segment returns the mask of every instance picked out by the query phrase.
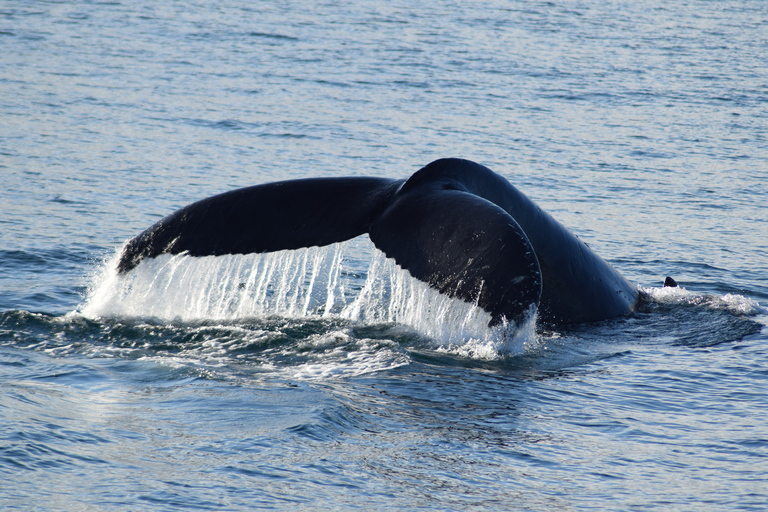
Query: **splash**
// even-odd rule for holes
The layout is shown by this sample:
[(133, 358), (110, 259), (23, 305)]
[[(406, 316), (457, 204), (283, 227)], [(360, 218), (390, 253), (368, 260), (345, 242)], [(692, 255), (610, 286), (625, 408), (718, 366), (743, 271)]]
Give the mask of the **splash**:
[(640, 292), (646, 299), (658, 304), (667, 305), (684, 305), (703, 306), (713, 310), (725, 311), (734, 315), (755, 316), (768, 314), (768, 310), (753, 299), (741, 295), (728, 293), (724, 295), (716, 295), (693, 292), (681, 287), (639, 287)]
[(447, 297), (414, 278), (373, 246), (366, 235), (350, 241), (326, 246), (271, 253), (194, 258), (183, 255), (166, 255), (143, 261), (134, 271), (121, 275), (116, 272), (117, 255), (110, 260), (96, 277), (80, 313), (89, 318), (127, 318), (150, 319), (161, 323), (208, 321), (232, 322), (244, 319), (274, 316), (291, 317), (335, 317), (366, 324), (393, 323), (407, 325), (445, 350), (472, 357), (493, 358), (500, 354), (521, 353), (535, 336), (535, 307), (523, 325), (505, 324), (489, 328), (490, 315), (476, 305)]

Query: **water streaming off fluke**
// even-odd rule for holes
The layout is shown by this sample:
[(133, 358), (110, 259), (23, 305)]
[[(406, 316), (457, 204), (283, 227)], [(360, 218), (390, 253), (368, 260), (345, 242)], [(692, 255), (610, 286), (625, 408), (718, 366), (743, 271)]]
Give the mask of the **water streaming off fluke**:
[(145, 261), (129, 274), (117, 275), (115, 256), (94, 280), (82, 313), (91, 318), (129, 318), (150, 319), (160, 322), (230, 321), (271, 316), (298, 317), (337, 317), (365, 324), (397, 323), (409, 326), (441, 346), (463, 347), (472, 354), (492, 357), (501, 353), (518, 353), (524, 350), (525, 341), (535, 338), (535, 310), (523, 326), (503, 325), (489, 328), (490, 315), (474, 305), (442, 295), (424, 283), (413, 278), (373, 246), (366, 235), (344, 243), (271, 253), (194, 258), (183, 255), (165, 255)]

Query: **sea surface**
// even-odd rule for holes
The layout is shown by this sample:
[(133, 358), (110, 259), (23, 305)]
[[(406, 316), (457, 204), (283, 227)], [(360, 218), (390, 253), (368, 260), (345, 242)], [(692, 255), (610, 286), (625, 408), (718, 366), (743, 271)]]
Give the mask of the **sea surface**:
[[(761, 0), (715, 1), (312, 1), (0, 1), (0, 509), (17, 511), (266, 510), (762, 511), (768, 509), (768, 2)], [(118, 279), (114, 260), (125, 241), (185, 204), (228, 190), (281, 179), (326, 176), (404, 177), (442, 156), (468, 158), (496, 170), (581, 238), (651, 299), (631, 317), (559, 329), (531, 323), (501, 338), (472, 311), (421, 286), (375, 249), (365, 236), (333, 246), (269, 254), (211, 258), (161, 257)], [(666, 275), (679, 281), (678, 289), (660, 287)]]

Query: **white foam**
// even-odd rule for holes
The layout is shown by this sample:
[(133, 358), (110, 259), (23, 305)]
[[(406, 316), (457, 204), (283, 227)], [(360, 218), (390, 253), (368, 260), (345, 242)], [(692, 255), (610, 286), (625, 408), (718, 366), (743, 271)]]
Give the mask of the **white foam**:
[(648, 288), (640, 287), (640, 292), (655, 302), (665, 304), (683, 304), (704, 305), (716, 309), (723, 309), (735, 314), (753, 316), (768, 314), (768, 309), (762, 306), (756, 301), (748, 297), (736, 294), (715, 295), (692, 292), (682, 287), (654, 287)]
[(332, 377), (347, 377), (358, 376), (398, 367), (407, 364), (410, 360), (407, 355), (399, 351), (393, 342), (384, 340), (356, 339), (347, 331), (343, 330), (329, 332), (310, 336), (304, 343), (320, 355), (314, 361), (306, 362), (294, 367), (284, 369), (291, 378), (303, 380), (319, 379), (323, 380)]

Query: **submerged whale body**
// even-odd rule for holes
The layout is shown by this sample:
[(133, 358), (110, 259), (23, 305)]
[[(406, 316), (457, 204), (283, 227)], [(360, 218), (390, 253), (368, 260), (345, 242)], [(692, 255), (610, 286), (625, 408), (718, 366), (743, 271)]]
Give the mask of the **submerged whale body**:
[(127, 243), (119, 259), (118, 270), (121, 274), (132, 270), (144, 259), (166, 253), (204, 256), (271, 252), (337, 243), (367, 233), (375, 246), (412, 275), (443, 294), (477, 305), (491, 315), (490, 327), (505, 322), (521, 323), (536, 305), (539, 320), (553, 325), (609, 319), (633, 311), (639, 298), (637, 290), (574, 235), (503, 178), (486, 167), (464, 159), (442, 159), (431, 163), (404, 180), (363, 177), (301, 179), (264, 184), (235, 190), (201, 200), (167, 216)]

